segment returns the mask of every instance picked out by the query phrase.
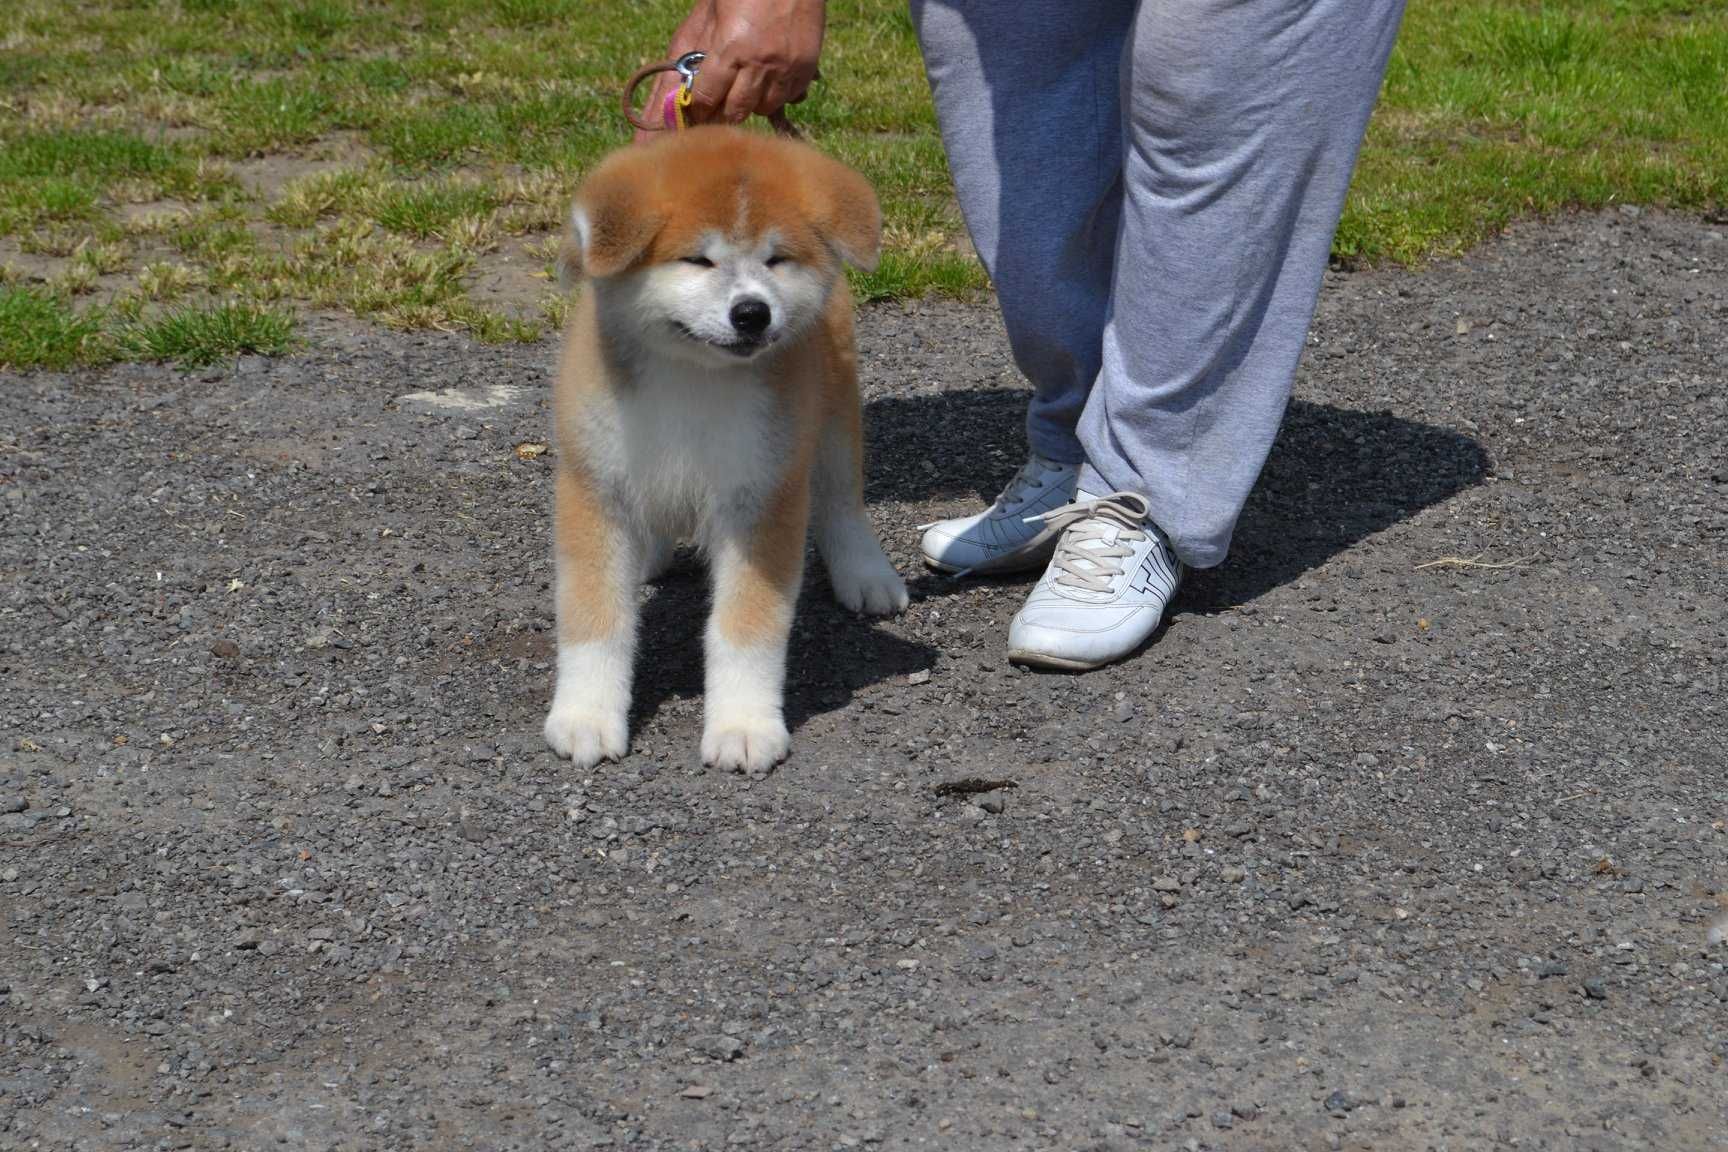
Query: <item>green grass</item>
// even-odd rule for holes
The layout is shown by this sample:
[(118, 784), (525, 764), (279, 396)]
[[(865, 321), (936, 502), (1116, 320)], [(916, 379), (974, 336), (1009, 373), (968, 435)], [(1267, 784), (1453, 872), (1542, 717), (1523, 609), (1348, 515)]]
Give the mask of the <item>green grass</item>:
[(424, 186), (400, 186), (382, 190), (373, 197), (370, 206), (370, 217), (390, 231), (421, 239), (445, 236), (453, 225), (464, 219), (489, 214), (500, 200), (495, 188), (473, 181), (446, 181)]
[(78, 314), (65, 299), (45, 291), (26, 287), (0, 287), (0, 368), (22, 369), (39, 368), (60, 369), (105, 358), (102, 346), (102, 327), (99, 317), (89, 313)]
[(1413, 262), (1432, 255), (1458, 253), (1522, 215), (1633, 202), (1720, 212), (1728, 195), (1728, 5), (1659, 0), (1552, 0), (1544, 4), (1454, 1), (1411, 5), (1364, 148), (1334, 250), (1343, 260)]
[(201, 367), (222, 359), (246, 353), (278, 356), (289, 349), (294, 325), (291, 318), (277, 311), (243, 303), (228, 303), (205, 308), (178, 308), (151, 319), (128, 322), (118, 331), (117, 344), (122, 353), (136, 359), (176, 362), (184, 367)]
[[(166, 347), (172, 325), (147, 339), (137, 316), (171, 305), (175, 316), (289, 315), (301, 308), (339, 309), (395, 326), (457, 329), (488, 340), (530, 340), (563, 311), (550, 280), (538, 296), (487, 309), (469, 298), (469, 284), (506, 258), (535, 268), (579, 175), (626, 136), (615, 110), (617, 83), (641, 61), (656, 56), (689, 0), (9, 0), (0, 18), (0, 238), (52, 268), (9, 290), (8, 364), (76, 363)], [(1463, 250), (1523, 215), (1632, 202), (1720, 213), (1728, 191), (1728, 5), (1691, 0), (1430, 0), (1411, 5), (1333, 248), (1343, 263), (1410, 262)], [(794, 116), (819, 145), (863, 169), (879, 190), (888, 226), (881, 266), (852, 280), (864, 300), (974, 291), (985, 281), (963, 238), (908, 15), (899, 0), (832, 0), (823, 80)]]

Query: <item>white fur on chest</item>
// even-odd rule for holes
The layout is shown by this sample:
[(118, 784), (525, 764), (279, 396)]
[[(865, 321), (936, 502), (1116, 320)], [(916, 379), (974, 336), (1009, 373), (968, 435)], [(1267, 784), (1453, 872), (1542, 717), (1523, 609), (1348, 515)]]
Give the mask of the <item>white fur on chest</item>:
[(787, 421), (774, 393), (750, 370), (715, 372), (652, 357), (628, 379), (591, 404), (581, 430), (583, 454), (611, 497), (622, 502), (630, 517), (653, 532), (706, 542), (717, 526), (733, 527), (753, 521), (772, 492), (784, 460)]

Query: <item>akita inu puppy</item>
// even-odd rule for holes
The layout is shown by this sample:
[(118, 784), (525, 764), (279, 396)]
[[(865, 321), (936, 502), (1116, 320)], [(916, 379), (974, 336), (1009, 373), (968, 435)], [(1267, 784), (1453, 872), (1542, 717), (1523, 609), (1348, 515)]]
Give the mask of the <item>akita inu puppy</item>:
[(543, 733), (554, 751), (584, 767), (625, 755), (640, 584), (665, 564), (677, 539), (693, 540), (712, 565), (713, 598), (706, 633), (704, 761), (715, 766), (761, 772), (783, 758), (790, 745), (782, 708), (786, 651), (811, 523), (837, 601), (852, 611), (888, 615), (906, 608), (906, 588), (871, 531), (862, 500), (861, 417), (849, 296), (842, 263), (873, 267), (879, 247), (880, 211), (864, 177), (801, 143), (724, 127), (699, 127), (616, 152), (580, 186), (560, 264), (563, 276), (584, 286), (572, 310), (555, 396), (557, 685)]

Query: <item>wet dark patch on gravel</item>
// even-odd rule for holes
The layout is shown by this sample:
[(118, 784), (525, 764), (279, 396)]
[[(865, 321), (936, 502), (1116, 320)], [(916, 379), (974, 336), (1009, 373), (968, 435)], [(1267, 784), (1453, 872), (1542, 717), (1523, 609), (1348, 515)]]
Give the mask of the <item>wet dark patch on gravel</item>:
[[(502, 349), (329, 326), (305, 355), (191, 375), (142, 366), (5, 378), (0, 479), (0, 1146), (24, 1148), (1405, 1148), (1702, 1149), (1721, 1142), (1728, 975), (1706, 938), (1728, 879), (1724, 699), (1728, 244), (1719, 225), (1632, 212), (1530, 225), (1454, 264), (1330, 277), (1290, 416), (1227, 566), (1195, 577), (1166, 633), (1135, 663), (1081, 678), (1025, 674), (1003, 663), (1003, 635), (1025, 582), (958, 583), (922, 574), (904, 619), (863, 623), (832, 607), (813, 571), (793, 647), (794, 759), (763, 782), (699, 766), (701, 573), (686, 566), (650, 594), (632, 757), (602, 771), (572, 774), (536, 735), (552, 682), (546, 517), (553, 459), (514, 450), (547, 438), (547, 346)], [(1018, 462), (1023, 395), (987, 307), (931, 304), (867, 310), (860, 331), (870, 402), (872, 515), (895, 561), (912, 574), (916, 525), (988, 496)], [(971, 776), (1019, 786), (956, 799), (933, 787)]]

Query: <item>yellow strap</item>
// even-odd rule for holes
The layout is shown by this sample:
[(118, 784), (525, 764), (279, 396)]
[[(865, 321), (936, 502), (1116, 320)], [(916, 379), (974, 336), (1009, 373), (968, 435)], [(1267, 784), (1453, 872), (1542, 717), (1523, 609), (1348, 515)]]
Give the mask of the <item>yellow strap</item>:
[(687, 127), (685, 109), (694, 101), (691, 87), (685, 86), (680, 88), (675, 98), (675, 117), (677, 128), (681, 131)]

